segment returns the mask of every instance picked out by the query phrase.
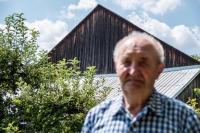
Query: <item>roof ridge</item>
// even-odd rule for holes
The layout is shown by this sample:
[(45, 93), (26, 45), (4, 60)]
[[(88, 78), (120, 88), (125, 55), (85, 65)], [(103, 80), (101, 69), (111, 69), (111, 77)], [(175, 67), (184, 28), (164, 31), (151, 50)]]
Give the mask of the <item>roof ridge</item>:
[[(193, 65), (191, 66), (185, 66), (177, 67), (169, 68), (165, 68), (163, 72), (162, 73), (173, 71), (187, 70), (190, 69), (199, 69), (200, 71), (200, 65)], [(111, 73), (113, 74), (98, 74), (94, 76), (97, 78), (98, 78), (102, 76), (107, 77), (117, 77), (117, 74), (115, 73)]]
[(190, 66), (185, 66), (177, 67), (167, 68), (166, 67), (162, 73), (166, 72), (175, 71), (183, 70), (194, 69), (200, 69), (200, 65), (194, 65)]

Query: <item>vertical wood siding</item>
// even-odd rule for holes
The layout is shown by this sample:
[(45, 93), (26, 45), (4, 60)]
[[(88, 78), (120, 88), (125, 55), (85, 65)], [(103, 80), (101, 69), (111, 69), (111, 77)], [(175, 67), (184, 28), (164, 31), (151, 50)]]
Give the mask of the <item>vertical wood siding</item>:
[(197, 105), (200, 109), (200, 96), (196, 96), (194, 92), (194, 88), (200, 88), (200, 72), (197, 77), (193, 80), (192, 81), (182, 92), (178, 95), (176, 99), (178, 99), (186, 103), (188, 101), (188, 97), (195, 98), (197, 99), (197, 103), (199, 103)]
[[(131, 32), (136, 30), (137, 31), (146, 32), (134, 25), (128, 21), (109, 10), (99, 5), (84, 19), (64, 38), (48, 53), (51, 62), (56, 63), (60, 60), (64, 58), (67, 60), (77, 57), (77, 59), (81, 61), (80, 65), (81, 71), (85, 70), (89, 66), (96, 66), (99, 74), (104, 74), (115, 73), (114, 65), (113, 60), (113, 50), (117, 42), (125, 36)], [(200, 64), (200, 63), (187, 55), (158, 39), (164, 47), (165, 53), (165, 63), (167, 68)]]

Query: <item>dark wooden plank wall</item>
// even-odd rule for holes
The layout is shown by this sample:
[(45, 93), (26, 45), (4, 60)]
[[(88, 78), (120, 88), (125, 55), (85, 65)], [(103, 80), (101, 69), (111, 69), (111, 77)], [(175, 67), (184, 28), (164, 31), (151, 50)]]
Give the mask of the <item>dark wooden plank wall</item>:
[[(77, 59), (81, 61), (80, 67), (82, 71), (86, 69), (86, 67), (91, 66), (96, 66), (99, 74), (104, 74), (115, 73), (113, 59), (113, 50), (116, 43), (122, 38), (127, 35), (134, 30), (144, 32), (144, 31), (123, 18), (119, 16), (111, 11), (99, 5), (82, 21), (63, 39), (59, 42), (57, 46), (53, 47), (55, 48), (49, 52), (50, 60), (51, 62), (56, 63), (60, 60), (64, 58), (68, 60), (77, 57)], [(173, 67), (193, 65), (199, 64), (199, 62), (162, 41), (158, 39), (162, 44), (165, 50), (165, 61), (166, 67)]]
[(186, 103), (188, 101), (188, 97), (195, 98), (196, 98), (198, 103), (199, 103), (197, 106), (200, 108), (200, 100), (200, 96), (195, 95), (194, 90), (193, 92), (194, 88), (200, 88), (200, 72), (197, 77), (193, 80), (192, 81), (180, 94), (175, 98), (178, 99)]

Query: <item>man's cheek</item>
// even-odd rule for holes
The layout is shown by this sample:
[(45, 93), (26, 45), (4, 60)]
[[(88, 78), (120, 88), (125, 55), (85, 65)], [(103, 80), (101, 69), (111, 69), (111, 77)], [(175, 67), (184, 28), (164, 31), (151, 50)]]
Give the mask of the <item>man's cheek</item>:
[(126, 77), (128, 73), (126, 72), (128, 71), (121, 71), (120, 74), (121, 80), (125, 80)]

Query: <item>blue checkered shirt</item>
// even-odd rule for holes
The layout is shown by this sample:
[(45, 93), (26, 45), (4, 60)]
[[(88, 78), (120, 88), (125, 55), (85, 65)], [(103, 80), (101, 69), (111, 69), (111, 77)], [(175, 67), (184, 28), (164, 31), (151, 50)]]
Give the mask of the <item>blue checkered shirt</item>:
[(189, 106), (182, 102), (175, 99), (169, 98), (161, 94), (154, 90), (154, 91), (150, 99), (146, 105), (142, 110), (142, 111), (137, 114), (136, 117), (132, 118), (129, 111), (125, 107), (123, 100), (122, 95), (110, 100), (105, 101), (93, 108), (88, 112), (86, 119), (82, 128), (82, 133), (131, 133), (129, 132), (138, 133), (200, 133), (200, 123), (198, 118), (196, 114)]

